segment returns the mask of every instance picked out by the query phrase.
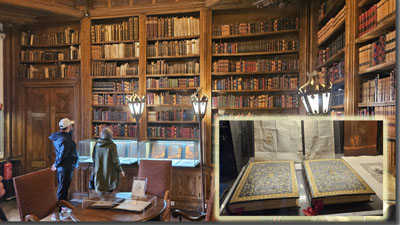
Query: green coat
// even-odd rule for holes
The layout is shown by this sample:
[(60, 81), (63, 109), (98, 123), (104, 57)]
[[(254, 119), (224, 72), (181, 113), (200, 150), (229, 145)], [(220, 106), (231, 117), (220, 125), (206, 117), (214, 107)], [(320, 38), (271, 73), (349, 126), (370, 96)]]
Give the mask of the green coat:
[(116, 145), (113, 141), (109, 140), (105, 140), (99, 139), (93, 151), (92, 156), (93, 161), (94, 165), (94, 175), (95, 173), (94, 183), (96, 191), (104, 191), (102, 192), (113, 190), (117, 188), (119, 184), (119, 175), (122, 170), (119, 159)]

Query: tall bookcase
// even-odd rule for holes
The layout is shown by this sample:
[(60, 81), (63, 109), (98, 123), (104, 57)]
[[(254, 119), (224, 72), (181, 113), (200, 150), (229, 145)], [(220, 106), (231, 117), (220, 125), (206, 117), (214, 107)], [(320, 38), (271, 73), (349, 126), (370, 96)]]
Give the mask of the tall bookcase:
[[(211, 83), (212, 95), (211, 105), (214, 119), (218, 114), (242, 115), (268, 114), (297, 114), (299, 105), (297, 92), (299, 84), (299, 75), (301, 60), (299, 60), (300, 42), (300, 16), (299, 7), (294, 6), (289, 8), (272, 10), (264, 9), (255, 9), (225, 10), (213, 11), (212, 52), (212, 79)], [(299, 4), (299, 1), (291, 4)]]
[(127, 106), (127, 96), (129, 96), (135, 91), (139, 90), (139, 16), (133, 16), (129, 17), (92, 20), (91, 31), (91, 68), (92, 90), (92, 136), (99, 137), (102, 128), (106, 126), (111, 127), (115, 138), (123, 139), (126, 138), (130, 139), (137, 138), (137, 133), (136, 122), (131, 116)]
[(354, 46), (355, 49), (354, 54), (355, 63), (354, 74), (358, 87), (355, 93), (357, 97), (357, 112), (359, 116), (374, 116), (379, 119), (385, 118), (384, 129), (387, 135), (383, 142), (388, 150), (384, 153), (386, 166), (385, 172), (391, 175), (385, 177), (387, 184), (388, 195), (386, 200), (395, 200), (395, 189), (396, 153), (395, 149), (396, 141), (395, 135), (396, 91), (395, 85), (396, 49), (396, 39), (395, 34), (396, 14), (395, 16), (396, 1), (392, 0), (381, 1), (379, 0), (360, 0), (353, 3), (355, 25), (352, 31), (355, 35)]
[(337, 115), (344, 115), (346, 96), (345, 89), (346, 77), (349, 73), (346, 66), (347, 62), (346, 47), (348, 43), (349, 34), (346, 30), (346, 14), (348, 10), (345, 0), (339, 0), (335, 1), (331, 0), (324, 0), (317, 2), (313, 2), (313, 8), (311, 20), (311, 27), (313, 35), (310, 37), (313, 45), (313, 49), (311, 63), (313, 70), (317, 70), (320, 74), (321, 79), (326, 78), (332, 82), (332, 89), (331, 110)]
[(160, 15), (150, 15), (146, 16), (146, 40), (147, 44), (146, 53), (146, 67), (147, 135), (147, 139), (176, 140), (198, 140), (199, 136), (199, 130), (198, 123), (190, 102), (190, 97), (200, 85), (200, 12)]
[(20, 64), (18, 68), (18, 75), (20, 79), (41, 79), (80, 78), (80, 27), (79, 23), (71, 23), (63, 25), (57, 24), (52, 24), (41, 26), (35, 26), (23, 28), (20, 34), (19, 40), (20, 44)]

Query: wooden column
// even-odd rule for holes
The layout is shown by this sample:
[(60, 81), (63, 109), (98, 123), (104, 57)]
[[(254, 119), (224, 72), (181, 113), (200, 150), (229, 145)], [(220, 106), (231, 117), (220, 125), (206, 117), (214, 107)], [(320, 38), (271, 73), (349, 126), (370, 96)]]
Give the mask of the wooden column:
[(345, 96), (344, 107), (344, 111), (346, 116), (352, 116), (357, 113), (359, 97), (360, 92), (359, 88), (360, 88), (359, 84), (360, 80), (357, 72), (358, 68), (358, 57), (356, 57), (357, 52), (355, 50), (355, 40), (357, 32), (358, 27), (357, 26), (358, 17), (357, 10), (357, 1), (351, 0), (346, 0), (345, 31), (345, 90), (344, 94)]
[[(5, 125), (4, 117), (5, 115), (3, 107), (4, 105), (4, 91), (3, 87), (4, 85), (4, 81), (3, 56), (4, 56), (3, 49), (3, 42), (6, 36), (4, 33), (0, 33), (0, 132), (4, 132), (4, 123)], [(0, 158), (4, 158), (5, 152), (5, 135), (0, 135)]]
[[(299, 57), (299, 76), (298, 81), (299, 87), (307, 82), (307, 75), (306, 77), (307, 72), (312, 71), (313, 67), (312, 63), (313, 61), (312, 53), (315, 48), (313, 48), (313, 42), (310, 43), (310, 39), (316, 41), (316, 35), (311, 35), (313, 31), (312, 29), (317, 29), (317, 27), (313, 26), (310, 17), (310, 1), (306, 0), (301, 0), (300, 5), (300, 12), (299, 16), (300, 20), (300, 27), (299, 38), (300, 42)], [(302, 102), (299, 98), (299, 115), (306, 115), (306, 111)], [(313, 39), (310, 38), (313, 37)]]
[[(139, 16), (139, 95), (142, 96), (146, 96), (146, 67), (147, 63), (146, 48), (147, 44), (146, 31), (146, 15), (143, 14)], [(148, 139), (147, 138), (147, 107), (145, 107), (144, 110), (143, 114), (140, 120), (140, 135), (139, 139), (140, 141)], [(146, 100), (146, 106), (147, 104), (147, 98)]]
[(91, 70), (91, 32), (90, 34), (91, 26), (91, 20), (88, 18), (82, 18), (81, 21), (80, 37), (81, 59), (81, 80), (80, 87), (81, 91), (80, 106), (80, 122), (79, 126), (81, 127), (81, 139), (86, 139), (91, 138), (92, 134), (92, 107), (91, 109), (92, 101), (92, 93)]
[(211, 99), (212, 95), (211, 90), (211, 54), (212, 24), (212, 14), (210, 9), (201, 9), (200, 12), (200, 86), (202, 89), (204, 94), (208, 96), (209, 100), (207, 105), (207, 109), (206, 114), (203, 120), (203, 143), (205, 151), (204, 154), (204, 164), (207, 165), (211, 164), (212, 152), (211, 148), (212, 140), (212, 126), (211, 122), (212, 120)]

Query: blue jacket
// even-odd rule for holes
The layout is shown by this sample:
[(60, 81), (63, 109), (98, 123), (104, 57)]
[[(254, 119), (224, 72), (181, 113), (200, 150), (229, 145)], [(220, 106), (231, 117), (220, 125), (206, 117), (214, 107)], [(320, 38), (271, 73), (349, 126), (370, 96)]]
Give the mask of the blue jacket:
[(71, 170), (75, 168), (78, 161), (78, 155), (76, 149), (76, 145), (72, 138), (70, 134), (65, 132), (53, 132), (48, 138), (52, 141), (55, 148), (56, 157), (55, 162), (55, 166), (57, 169), (61, 168), (65, 170)]

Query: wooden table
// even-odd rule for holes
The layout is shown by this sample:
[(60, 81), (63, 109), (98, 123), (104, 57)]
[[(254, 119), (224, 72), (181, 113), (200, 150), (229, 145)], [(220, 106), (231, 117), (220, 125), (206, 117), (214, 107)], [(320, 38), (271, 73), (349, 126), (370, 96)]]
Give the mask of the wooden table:
[[(140, 212), (135, 212), (123, 210), (115, 209), (102, 209), (84, 208), (81, 204), (72, 209), (71, 213), (71, 217), (73, 221), (86, 221), (84, 222), (93, 221), (131, 221), (129, 222), (141, 221), (139, 222), (155, 219), (159, 219), (161, 214), (166, 208), (166, 201), (161, 198), (157, 197), (154, 203), (147, 207), (144, 211)], [(152, 198), (155, 196), (147, 195), (147, 200)], [(121, 193), (117, 193), (116, 197), (120, 196)], [(125, 193), (123, 196), (127, 196)]]

